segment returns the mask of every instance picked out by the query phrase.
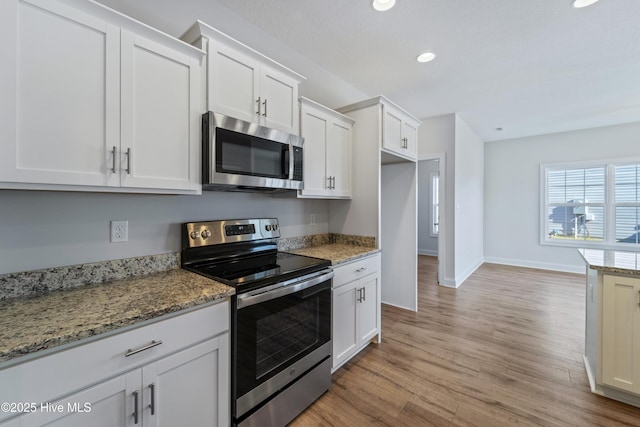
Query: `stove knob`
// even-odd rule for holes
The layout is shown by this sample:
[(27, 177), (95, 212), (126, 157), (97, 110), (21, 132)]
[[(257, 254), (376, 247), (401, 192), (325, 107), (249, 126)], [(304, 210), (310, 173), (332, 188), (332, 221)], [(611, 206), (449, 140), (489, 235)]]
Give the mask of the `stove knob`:
[(270, 231), (272, 230), (272, 226), (269, 224), (268, 224), (265, 226), (266, 230), (266, 231)]
[(197, 240), (200, 236), (200, 232), (196, 231), (192, 231), (190, 234), (190, 237), (195, 240), (196, 238)]
[(279, 227), (278, 224), (274, 224), (272, 227), (273, 230), (278, 230)]
[(209, 229), (204, 229), (201, 233), (202, 238), (205, 239), (211, 236), (211, 231), (207, 230)]

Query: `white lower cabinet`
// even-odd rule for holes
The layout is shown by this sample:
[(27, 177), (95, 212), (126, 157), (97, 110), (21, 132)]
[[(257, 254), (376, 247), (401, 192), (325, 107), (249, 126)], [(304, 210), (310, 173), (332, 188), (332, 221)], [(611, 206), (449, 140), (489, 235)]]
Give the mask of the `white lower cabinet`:
[(374, 338), (380, 339), (381, 322), (380, 309), (380, 254), (342, 266), (334, 267), (335, 275), (333, 285), (333, 316), (332, 320), (333, 336), (333, 372), (368, 344)]
[[(0, 377), (21, 390), (7, 399), (34, 402), (35, 406), (23, 415), (0, 424), (1, 427), (71, 426), (121, 426), (125, 427), (144, 426), (201, 426), (230, 425), (229, 374), (229, 303), (225, 302), (104, 339), (1, 371)], [(81, 381), (70, 381), (77, 391), (60, 398), (56, 387), (44, 379), (39, 383), (26, 383), (29, 379), (25, 372), (44, 369), (52, 373), (63, 385), (69, 371), (82, 370), (83, 363), (77, 361), (77, 357), (93, 357), (97, 353), (104, 354), (106, 348), (109, 371), (117, 376), (97, 380), (94, 372), (74, 372), (75, 376), (87, 379), (84, 387), (76, 387)], [(146, 349), (125, 358), (126, 348), (122, 349), (120, 344), (130, 345), (132, 338), (139, 342), (140, 333), (162, 338), (162, 344), (152, 340)], [(174, 334), (182, 335), (187, 338), (175, 339)], [(173, 353), (176, 346), (183, 348)]]
[(619, 276), (604, 274), (603, 279), (602, 312), (602, 340), (601, 355), (602, 383), (623, 390), (640, 395), (640, 278)]

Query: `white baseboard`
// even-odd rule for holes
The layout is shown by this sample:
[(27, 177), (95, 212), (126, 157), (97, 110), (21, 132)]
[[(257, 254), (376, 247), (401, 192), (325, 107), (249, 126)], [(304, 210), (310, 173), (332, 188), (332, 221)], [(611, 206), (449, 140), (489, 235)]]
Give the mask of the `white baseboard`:
[(458, 284), (456, 284), (455, 279), (449, 278), (444, 278), (444, 280), (440, 281), (439, 284), (441, 286), (452, 288), (456, 288), (460, 285)]
[(416, 312), (418, 311), (417, 308), (415, 309), (412, 308), (399, 305), (390, 303), (383, 301), (381, 301), (381, 304), (385, 304), (386, 305), (395, 307), (406, 310)]
[(495, 257), (485, 257), (484, 261), (488, 263), (500, 264), (521, 267), (531, 268), (555, 271), (581, 274), (585, 274), (585, 266), (575, 266), (563, 264), (559, 264), (516, 259), (512, 259)]
[(485, 262), (484, 258), (480, 258), (480, 259), (476, 261), (477, 262), (471, 266), (462, 276), (458, 278), (457, 276), (456, 280), (456, 287), (458, 287), (462, 284)]
[(437, 257), (438, 256), (438, 252), (437, 250), (425, 249), (418, 249), (418, 254), (421, 255), (433, 256)]
[(596, 389), (595, 376), (593, 372), (592, 373), (590, 365), (586, 356), (587, 355), (583, 355), (584, 364), (588, 379), (591, 391), (595, 394), (596, 393)]

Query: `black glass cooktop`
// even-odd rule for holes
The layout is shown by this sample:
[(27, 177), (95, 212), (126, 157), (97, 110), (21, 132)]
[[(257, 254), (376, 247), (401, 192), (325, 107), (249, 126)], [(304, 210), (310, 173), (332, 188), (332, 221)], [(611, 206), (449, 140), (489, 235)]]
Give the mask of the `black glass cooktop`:
[(282, 252), (269, 252), (265, 254), (254, 254), (218, 262), (193, 266), (189, 269), (243, 291), (254, 289), (316, 272), (324, 269), (330, 266), (330, 261), (321, 259)]

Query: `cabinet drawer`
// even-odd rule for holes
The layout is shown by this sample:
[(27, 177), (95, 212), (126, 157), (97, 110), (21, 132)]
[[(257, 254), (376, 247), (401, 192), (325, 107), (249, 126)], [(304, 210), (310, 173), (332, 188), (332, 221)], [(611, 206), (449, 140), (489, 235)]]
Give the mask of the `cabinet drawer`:
[(334, 267), (335, 275), (333, 281), (333, 287), (334, 289), (352, 281), (376, 272), (380, 271), (380, 254), (375, 254), (375, 255), (361, 259), (355, 261), (347, 264)]
[[(229, 329), (229, 303), (225, 302), (172, 317), (88, 343), (84, 344), (15, 366), (0, 370), (0, 383), (4, 385), (0, 391), (0, 401), (17, 402), (45, 402), (68, 394), (147, 363), (220, 334)], [(125, 357), (128, 351), (142, 348), (154, 341), (163, 341), (161, 344)], [(5, 418), (0, 413), (0, 419)]]

